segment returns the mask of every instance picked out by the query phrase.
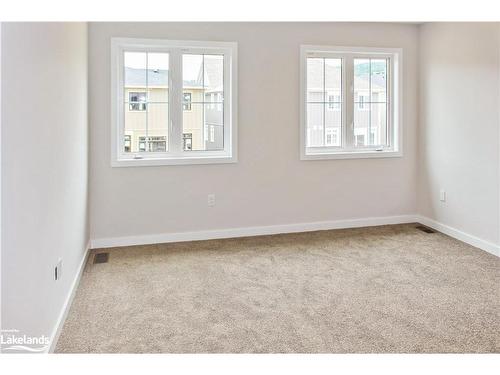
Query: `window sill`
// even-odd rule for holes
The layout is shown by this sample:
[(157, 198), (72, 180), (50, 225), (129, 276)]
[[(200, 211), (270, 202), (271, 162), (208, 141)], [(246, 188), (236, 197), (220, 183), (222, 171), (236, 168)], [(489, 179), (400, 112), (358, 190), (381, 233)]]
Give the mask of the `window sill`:
[(129, 158), (115, 159), (111, 161), (111, 167), (129, 167), (152, 166), (182, 165), (184, 165), (218, 164), (233, 163), (237, 162), (237, 156), (193, 156), (191, 157), (175, 157), (149, 158), (145, 157), (140, 159)]
[(301, 160), (317, 160), (340, 159), (358, 159), (381, 158), (388, 158), (401, 157), (403, 156), (402, 151), (397, 151), (391, 150), (379, 151), (368, 150), (364, 151), (337, 151), (339, 152), (325, 151), (308, 152), (301, 154)]

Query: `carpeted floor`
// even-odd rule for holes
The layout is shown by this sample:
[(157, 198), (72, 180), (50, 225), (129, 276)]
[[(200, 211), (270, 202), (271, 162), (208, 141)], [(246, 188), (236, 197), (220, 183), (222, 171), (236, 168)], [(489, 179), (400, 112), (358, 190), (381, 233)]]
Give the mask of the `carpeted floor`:
[[(188, 353), (355, 353), (388, 352), (404, 353), (455, 352), (500, 352), (500, 259), (494, 256), (439, 233), (427, 234), (410, 224), (367, 228), (143, 246), (97, 250), (91, 254), (55, 352)], [(94, 253), (109, 251), (109, 263), (92, 265)]]

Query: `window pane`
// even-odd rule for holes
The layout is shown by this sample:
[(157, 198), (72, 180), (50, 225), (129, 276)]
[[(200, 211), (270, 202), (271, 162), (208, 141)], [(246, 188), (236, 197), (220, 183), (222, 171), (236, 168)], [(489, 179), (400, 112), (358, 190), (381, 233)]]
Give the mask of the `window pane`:
[(200, 55), (184, 54), (183, 59), (183, 135), (183, 147), (185, 151), (193, 150), (197, 151), (206, 150), (223, 150), (224, 130), (224, 107), (223, 103), (224, 93), (224, 60), (222, 55)]
[(138, 143), (141, 136), (146, 136), (146, 117), (147, 113), (146, 110), (142, 111), (130, 111), (128, 105), (125, 105), (124, 112), (124, 133), (125, 137), (123, 145), (125, 152), (139, 152), (139, 147)]
[(307, 122), (306, 131), (307, 147), (337, 146), (341, 146), (342, 106), (342, 60), (334, 58), (307, 58)]
[(325, 86), (324, 79), (324, 58), (307, 58), (307, 98), (307, 102), (324, 102), (325, 100), (324, 90)]
[(385, 59), (354, 59), (354, 142), (355, 146), (383, 146), (387, 145), (387, 105), (387, 71), (388, 61)]
[(147, 72), (147, 82), (149, 90), (149, 102), (168, 102), (168, 85), (169, 63), (169, 55), (166, 53), (148, 53), (147, 60), (148, 69)]
[(371, 146), (383, 146), (387, 145), (387, 104), (383, 103), (372, 103), (371, 106), (371, 121), (369, 141)]
[[(164, 152), (168, 150), (168, 119), (169, 121), (168, 107), (168, 103), (150, 103), (148, 106), (148, 127), (147, 132), (148, 140), (151, 144), (147, 151), (154, 152)], [(158, 137), (162, 137), (161, 141)]]
[(324, 123), (325, 103), (307, 103), (307, 147), (319, 147), (324, 145)]

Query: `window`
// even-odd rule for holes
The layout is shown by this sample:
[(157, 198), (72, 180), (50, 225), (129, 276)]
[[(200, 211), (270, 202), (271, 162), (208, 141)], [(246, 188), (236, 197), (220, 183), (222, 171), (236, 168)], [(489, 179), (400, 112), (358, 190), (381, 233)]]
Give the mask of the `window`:
[(139, 143), (138, 147), (141, 152), (165, 152), (166, 150), (166, 137), (145, 137), (141, 136), (140, 138), (139, 136)]
[(146, 92), (129, 92), (129, 110), (132, 111), (145, 111), (146, 109)]
[(368, 97), (370, 96), (366, 95), (360, 94), (355, 99), (355, 103), (357, 104), (357, 108), (361, 110), (370, 110), (369, 105), (365, 105), (365, 102), (369, 102)]
[(119, 38), (112, 38), (112, 145), (111, 165), (118, 166), (223, 163), (236, 161), (236, 102), (236, 65), (236, 43), (177, 41)]
[(184, 93), (183, 96), (183, 110), (186, 111), (191, 111), (191, 97), (192, 99), (191, 93)]
[(359, 134), (355, 135), (355, 142), (356, 146), (364, 146), (365, 144), (365, 135), (363, 134)]
[(190, 150), (192, 150), (192, 133), (183, 133), (183, 149), (187, 151)]
[(301, 160), (322, 159), (401, 156), (401, 132), (400, 109), (402, 50), (396, 49), (332, 47), (314, 46), (301, 46)]
[(339, 95), (335, 95), (329, 94), (328, 97), (328, 109), (331, 110), (340, 110), (341, 106), (341, 96)]
[(210, 141), (211, 143), (215, 142), (215, 127), (211, 125), (210, 128)]
[(325, 134), (326, 138), (325, 141), (325, 145), (330, 146), (338, 146), (340, 145), (338, 135), (338, 129), (332, 128), (326, 128), (325, 130)]
[(130, 152), (131, 148), (131, 136), (129, 135), (125, 135), (124, 138), (124, 144), (125, 152)]

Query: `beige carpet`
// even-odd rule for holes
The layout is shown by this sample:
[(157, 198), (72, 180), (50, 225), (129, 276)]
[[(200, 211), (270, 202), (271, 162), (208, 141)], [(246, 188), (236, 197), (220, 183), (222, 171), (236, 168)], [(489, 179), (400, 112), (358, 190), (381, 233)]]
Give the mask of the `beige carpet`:
[(56, 349), (57, 352), (186, 353), (280, 353), (457, 352), (500, 352), (500, 259), (494, 256), (439, 233), (427, 234), (415, 229), (415, 224), (356, 229), (131, 247), (100, 250), (110, 252), (108, 264), (92, 264), (94, 251), (90, 257)]

